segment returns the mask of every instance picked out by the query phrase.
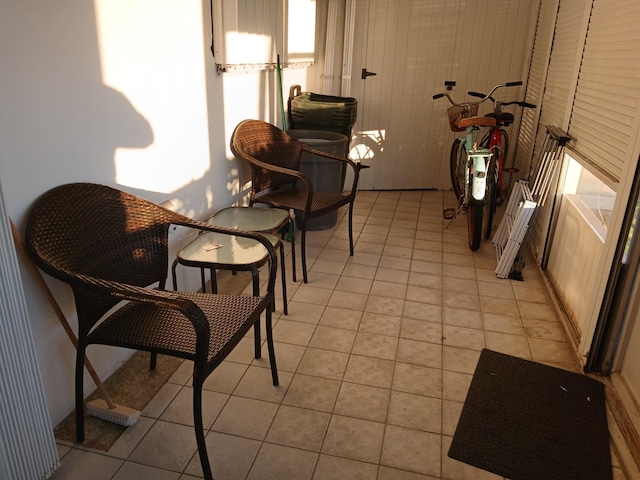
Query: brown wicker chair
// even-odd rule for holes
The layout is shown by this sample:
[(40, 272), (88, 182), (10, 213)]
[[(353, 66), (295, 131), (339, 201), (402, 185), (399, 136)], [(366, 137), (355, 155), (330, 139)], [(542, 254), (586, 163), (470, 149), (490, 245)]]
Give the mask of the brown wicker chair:
[[(89, 344), (103, 344), (151, 352), (153, 369), (157, 353), (193, 360), (193, 411), (197, 444), (205, 479), (213, 479), (205, 444), (202, 414), (202, 387), (205, 380), (254, 325), (259, 337), (260, 314), (265, 311), (267, 340), (273, 385), (278, 383), (271, 328), (271, 316), (277, 259), (271, 243), (258, 234), (217, 227), (185, 217), (139, 197), (102, 185), (79, 183), (60, 186), (49, 191), (36, 201), (28, 216), (25, 239), (28, 251), (40, 268), (54, 277), (70, 285), (74, 293), (78, 318), (78, 343), (75, 376), (77, 442), (84, 442), (83, 370), (85, 351)], [(238, 296), (164, 291), (168, 270), (168, 235), (170, 224), (255, 238), (263, 244), (271, 255), (268, 285), (264, 296)], [(257, 340), (255, 356), (260, 358), (260, 344)]]
[[(257, 120), (244, 120), (236, 127), (231, 140), (231, 150), (237, 158), (245, 160), (251, 165), (252, 185), (250, 196), (250, 204), (263, 203), (279, 208), (295, 209), (301, 217), (301, 256), (304, 283), (308, 282), (306, 260), (306, 233), (307, 221), (336, 210), (344, 205), (349, 205), (348, 221), (350, 254), (354, 254), (352, 224), (353, 203), (356, 195), (359, 170), (356, 164), (349, 159), (316, 150), (306, 144), (295, 139), (271, 124)], [(334, 193), (315, 191), (309, 178), (300, 171), (301, 154), (305, 151), (342, 162), (353, 170), (354, 181), (350, 192)]]

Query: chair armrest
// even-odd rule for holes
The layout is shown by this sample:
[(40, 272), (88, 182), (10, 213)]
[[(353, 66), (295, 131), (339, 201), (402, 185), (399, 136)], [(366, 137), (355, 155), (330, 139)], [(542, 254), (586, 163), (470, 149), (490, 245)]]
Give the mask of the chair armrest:
[(71, 280), (71, 284), (77, 286), (79, 282), (88, 287), (108, 292), (113, 298), (126, 301), (151, 304), (179, 311), (190, 321), (194, 328), (196, 336), (196, 351), (208, 352), (210, 339), (210, 327), (208, 319), (200, 308), (191, 300), (182, 296), (178, 293), (155, 289), (151, 289), (109, 280), (99, 279), (88, 275), (65, 272)]
[(234, 154), (241, 157), (251, 165), (261, 168), (265, 170), (287, 175), (294, 177), (303, 183), (306, 191), (313, 192), (313, 186), (309, 177), (303, 173), (297, 170), (294, 170), (263, 162), (253, 157), (245, 155), (240, 151), (235, 151)]

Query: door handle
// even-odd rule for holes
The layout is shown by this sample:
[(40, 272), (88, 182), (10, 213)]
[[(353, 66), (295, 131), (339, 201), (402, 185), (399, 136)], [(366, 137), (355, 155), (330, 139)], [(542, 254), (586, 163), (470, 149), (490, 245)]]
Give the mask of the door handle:
[(363, 67), (361, 77), (364, 81), (367, 77), (377, 75), (376, 73), (367, 71), (367, 69)]

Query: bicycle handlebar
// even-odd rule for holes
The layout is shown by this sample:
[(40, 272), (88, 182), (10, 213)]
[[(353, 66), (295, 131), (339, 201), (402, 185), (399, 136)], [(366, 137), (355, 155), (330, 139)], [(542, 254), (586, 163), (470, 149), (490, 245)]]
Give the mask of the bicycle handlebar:
[(482, 99), (476, 102), (455, 103), (448, 93), (440, 93), (433, 96), (434, 100), (439, 98), (446, 97), (452, 105), (459, 106), (467, 106), (475, 104), (479, 105), (480, 104), (491, 98), (493, 102), (494, 101), (491, 96), (496, 90), (500, 88), (505, 87), (520, 86), (524, 83), (521, 81), (517, 81), (513, 82), (508, 82), (494, 86), (489, 93), (485, 95), (477, 92), (469, 92), (469, 94), (473, 96), (479, 97)]
[[(536, 105), (527, 102), (521, 101), (511, 101), (509, 102), (501, 102), (499, 103), (501, 107), (512, 105), (517, 105), (524, 108), (536, 108)], [(469, 91), (467, 94), (474, 97), (483, 98), (485, 97), (485, 94), (473, 91)], [(491, 101), (495, 103), (497, 101), (493, 97), (489, 97)]]

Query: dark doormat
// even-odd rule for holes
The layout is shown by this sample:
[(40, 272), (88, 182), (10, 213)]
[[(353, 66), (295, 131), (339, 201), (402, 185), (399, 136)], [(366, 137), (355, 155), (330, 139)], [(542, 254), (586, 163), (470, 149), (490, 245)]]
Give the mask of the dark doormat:
[(449, 452), (449, 457), (514, 480), (611, 480), (612, 476), (609, 435), (606, 415), (604, 384), (586, 376), (484, 349), (481, 355), (472, 380)]

